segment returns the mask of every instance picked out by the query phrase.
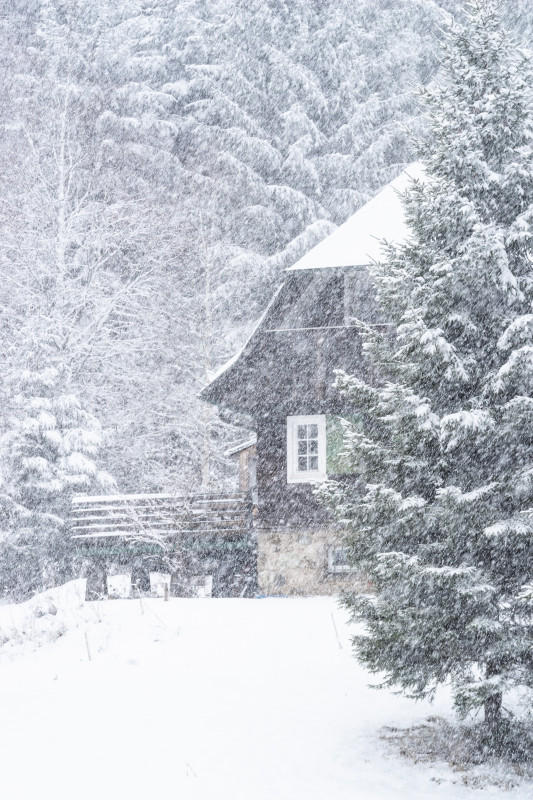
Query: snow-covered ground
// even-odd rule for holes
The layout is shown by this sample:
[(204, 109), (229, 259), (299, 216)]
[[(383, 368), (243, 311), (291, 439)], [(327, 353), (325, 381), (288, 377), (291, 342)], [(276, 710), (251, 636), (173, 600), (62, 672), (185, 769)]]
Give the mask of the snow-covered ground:
[[(379, 736), (383, 725), (402, 728), (422, 721), (430, 714), (449, 716), (449, 700), (444, 693), (432, 707), (366, 688), (369, 678), (351, 657), (345, 615), (332, 599), (221, 599), (121, 600), (72, 606), (61, 636), (36, 647), (30, 637), (20, 637), (0, 649), (0, 795), (7, 800), (130, 800), (172, 798), (183, 800), (401, 800), (443, 800), (504, 798), (525, 800), (533, 795), (531, 784), (524, 784), (508, 792), (489, 786), (483, 790), (465, 788), (460, 774), (443, 765), (419, 765), (400, 759)], [(0, 629), (13, 610), (0, 606)]]

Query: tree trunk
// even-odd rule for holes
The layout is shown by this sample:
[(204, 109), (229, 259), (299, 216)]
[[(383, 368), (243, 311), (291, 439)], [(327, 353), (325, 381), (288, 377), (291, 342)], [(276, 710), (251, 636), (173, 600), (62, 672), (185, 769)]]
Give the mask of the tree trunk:
[(484, 704), (485, 723), (492, 738), (493, 738), (497, 735), (500, 725), (502, 717), (502, 693), (500, 692), (489, 696), (485, 699)]

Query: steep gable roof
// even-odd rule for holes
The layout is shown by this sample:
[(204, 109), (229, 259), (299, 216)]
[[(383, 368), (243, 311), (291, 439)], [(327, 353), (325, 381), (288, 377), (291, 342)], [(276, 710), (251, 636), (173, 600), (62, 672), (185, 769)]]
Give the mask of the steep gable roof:
[[(258, 359), (265, 355), (262, 347), (267, 335), (299, 327), (298, 317), (304, 315), (305, 309), (299, 306), (316, 307), (318, 301), (311, 301), (314, 292), (334, 279), (336, 272), (343, 272), (345, 268), (360, 270), (383, 257), (382, 242), (401, 244), (408, 239), (410, 231), (406, 224), (400, 195), (407, 189), (413, 180), (421, 180), (425, 177), (422, 164), (413, 163), (343, 224), (285, 272), (283, 280), (243, 347), (217, 371), (207, 386), (200, 392), (200, 396), (209, 402), (249, 412), (250, 406), (256, 407), (260, 400), (260, 394), (249, 389), (259, 381), (257, 366)], [(314, 270), (331, 269), (331, 275), (321, 274)]]
[(382, 241), (401, 245), (408, 238), (409, 232), (405, 219), (400, 196), (413, 180), (420, 180), (425, 176), (421, 163), (413, 163), (332, 233), (307, 253), (287, 271), (336, 267), (365, 266), (382, 258)]

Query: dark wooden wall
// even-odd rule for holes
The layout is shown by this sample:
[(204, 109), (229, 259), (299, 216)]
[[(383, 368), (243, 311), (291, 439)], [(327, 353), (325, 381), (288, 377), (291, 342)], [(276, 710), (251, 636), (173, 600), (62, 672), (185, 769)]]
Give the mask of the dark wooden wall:
[(294, 415), (338, 414), (349, 413), (350, 408), (333, 386), (335, 368), (340, 368), (356, 373), (361, 372), (362, 366), (360, 339), (354, 329), (332, 329), (328, 331), (304, 331), (269, 334), (276, 339), (266, 342), (261, 364), (271, 363), (271, 368), (267, 390), (265, 381), (260, 413), (256, 416), (257, 455), (258, 520), (260, 526), (292, 529), (304, 526), (322, 527), (330, 522), (330, 515), (314, 496), (312, 483), (287, 483), (287, 416)]
[(246, 414), (258, 437), (257, 448), (258, 525), (277, 528), (318, 527), (328, 523), (328, 514), (314, 497), (312, 484), (287, 484), (286, 417), (293, 415), (350, 415), (350, 408), (333, 386), (336, 368), (369, 378), (362, 354), (361, 341), (353, 318), (381, 327), (383, 322), (367, 272), (362, 268), (331, 268), (289, 272), (260, 325), (238, 359), (204, 390), (203, 396), (220, 407)]

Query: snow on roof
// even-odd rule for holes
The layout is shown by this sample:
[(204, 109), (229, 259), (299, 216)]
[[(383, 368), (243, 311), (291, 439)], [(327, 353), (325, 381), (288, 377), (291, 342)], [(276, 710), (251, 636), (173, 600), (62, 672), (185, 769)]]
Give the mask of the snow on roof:
[(410, 232), (405, 220), (403, 209), (399, 195), (407, 189), (412, 181), (423, 179), (425, 175), (423, 165), (417, 162), (412, 164), (331, 234), (312, 249), (287, 271), (333, 267), (364, 266), (382, 257), (382, 242), (400, 244), (406, 241)]
[(257, 437), (255, 434), (247, 440), (236, 445), (226, 450), (223, 454), (227, 457), (237, 454), (257, 444)]
[(180, 495), (172, 494), (150, 493), (144, 493), (140, 494), (106, 495), (74, 495), (72, 498), (72, 505), (80, 505), (97, 502), (126, 502), (134, 500), (168, 499), (176, 499)]
[(71, 501), (73, 505), (80, 505), (91, 504), (100, 502), (113, 503), (128, 503), (133, 501), (154, 500), (189, 500), (192, 498), (197, 504), (203, 502), (207, 499), (213, 499), (217, 502), (235, 502), (235, 494), (229, 497), (224, 493), (217, 493), (212, 495), (192, 494), (146, 493), (138, 493), (136, 494), (108, 495), (74, 495)]
[(265, 310), (255, 324), (249, 336), (241, 347), (229, 360), (222, 364), (216, 372), (210, 376), (208, 385), (197, 394), (201, 397), (203, 391), (213, 384), (219, 377), (229, 370), (231, 366), (237, 362), (260, 326), (284, 285), (280, 284), (274, 294)]

